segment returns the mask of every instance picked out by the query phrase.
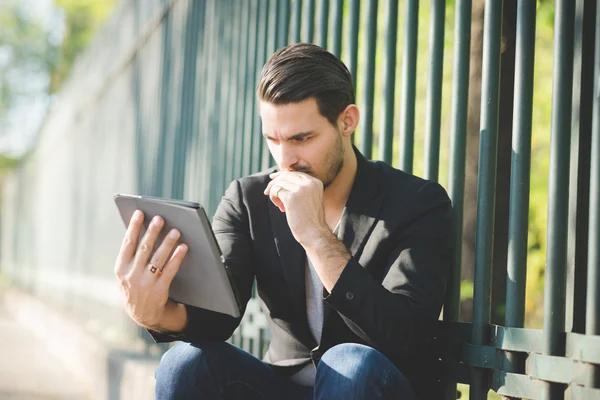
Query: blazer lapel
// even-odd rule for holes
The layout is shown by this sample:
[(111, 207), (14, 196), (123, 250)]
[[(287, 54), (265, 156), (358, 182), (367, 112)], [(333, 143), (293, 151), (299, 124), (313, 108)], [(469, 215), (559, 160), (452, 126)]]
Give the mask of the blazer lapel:
[(376, 172), (377, 167), (369, 162), (356, 150), (357, 160), (357, 172), (353, 186), (350, 195), (346, 204), (346, 209), (340, 222), (340, 227), (339, 236), (350, 252), (355, 259), (359, 261), (366, 241), (379, 217), (382, 204), (386, 193), (380, 175)]
[(268, 200), (271, 225), (275, 243), (280, 260), (282, 269), (287, 282), (295, 311), (300, 319), (299, 327), (303, 327), (300, 332), (296, 332), (302, 342), (311, 350), (316, 344), (308, 327), (308, 322), (306, 312), (306, 297), (305, 280), (306, 254), (304, 250), (294, 237), (289, 228), (285, 214), (280, 211), (271, 201)]
[[(357, 157), (357, 174), (339, 226), (339, 237), (356, 260), (360, 262), (360, 258), (366, 242), (377, 222), (386, 192), (380, 174), (376, 172), (377, 166), (371, 163), (355, 148), (355, 153)], [(324, 321), (322, 335), (331, 333), (327, 329), (328, 321), (335, 310), (325, 302), (324, 313)]]

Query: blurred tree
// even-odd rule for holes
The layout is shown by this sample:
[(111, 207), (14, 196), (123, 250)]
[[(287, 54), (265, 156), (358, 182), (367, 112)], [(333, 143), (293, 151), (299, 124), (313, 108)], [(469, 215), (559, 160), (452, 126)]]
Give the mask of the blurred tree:
[(115, 0), (55, 0), (56, 6), (62, 8), (65, 14), (65, 36), (60, 47), (60, 58), (57, 63), (53, 65), (51, 77), (50, 92), (53, 93), (58, 90), (67, 77), (72, 66), (77, 56), (90, 44), (97, 29), (104, 21), (113, 9), (115, 4)]
[[(48, 110), (52, 94), (57, 92), (68, 76), (75, 59), (91, 42), (97, 29), (107, 17), (114, 6), (116, 0), (54, 0), (54, 7), (49, 7), (48, 15), (40, 16), (35, 7), (35, 0), (5, 0), (0, 3), (0, 137), (5, 133), (23, 135), (26, 129), (20, 126), (25, 118), (35, 112), (45, 114)], [(18, 118), (13, 117), (13, 122), (10, 118), (11, 113), (18, 113)], [(44, 105), (34, 110), (33, 103)], [(32, 129), (39, 131), (39, 123)], [(43, 122), (43, 115), (37, 119)]]
[(8, 0), (0, 3), (0, 132), (4, 132), (7, 115), (18, 103), (28, 102), (31, 98), (47, 91), (48, 83), (48, 73), (56, 64), (58, 52), (58, 46), (52, 42), (54, 38), (45, 28), (41, 20), (34, 18), (24, 3), (17, 0)]

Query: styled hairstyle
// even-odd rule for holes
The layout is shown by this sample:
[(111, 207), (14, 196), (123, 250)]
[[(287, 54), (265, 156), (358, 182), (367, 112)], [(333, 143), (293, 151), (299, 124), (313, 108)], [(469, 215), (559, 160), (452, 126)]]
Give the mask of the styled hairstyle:
[(326, 50), (316, 45), (305, 43), (299, 43), (286, 46), (275, 52), (267, 61), (262, 70), (257, 90), (258, 99), (274, 104), (279, 105), (301, 102), (312, 97), (316, 99), (320, 114), (327, 119), (332, 125), (337, 126), (337, 119), (341, 112), (350, 104), (354, 104), (355, 98), (351, 74), (341, 60)]

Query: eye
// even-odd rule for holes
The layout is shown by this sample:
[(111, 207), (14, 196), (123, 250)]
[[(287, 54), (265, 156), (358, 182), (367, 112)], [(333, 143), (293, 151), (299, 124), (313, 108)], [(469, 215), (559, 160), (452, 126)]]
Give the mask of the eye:
[(295, 139), (296, 142), (301, 143), (305, 142), (310, 139), (308, 138), (310, 137), (300, 137)]

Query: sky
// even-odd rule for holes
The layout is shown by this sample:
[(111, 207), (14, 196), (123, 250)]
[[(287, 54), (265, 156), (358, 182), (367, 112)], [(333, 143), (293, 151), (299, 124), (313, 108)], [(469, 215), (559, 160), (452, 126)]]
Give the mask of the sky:
[[(2, 127), (4, 132), (0, 132), (0, 152), (9, 156), (18, 157), (24, 154), (35, 144), (35, 140), (49, 108), (52, 100), (47, 94), (49, 82), (49, 77), (38, 73), (27, 73), (21, 72), (16, 76), (10, 78), (19, 81), (18, 85), (32, 94), (18, 102), (9, 112), (7, 125)], [(63, 20), (61, 11), (54, 7), (53, 0), (18, 0), (26, 11), (34, 19), (41, 21), (50, 38), (57, 43), (60, 43), (62, 34)], [(0, 52), (0, 61), (4, 55)]]

